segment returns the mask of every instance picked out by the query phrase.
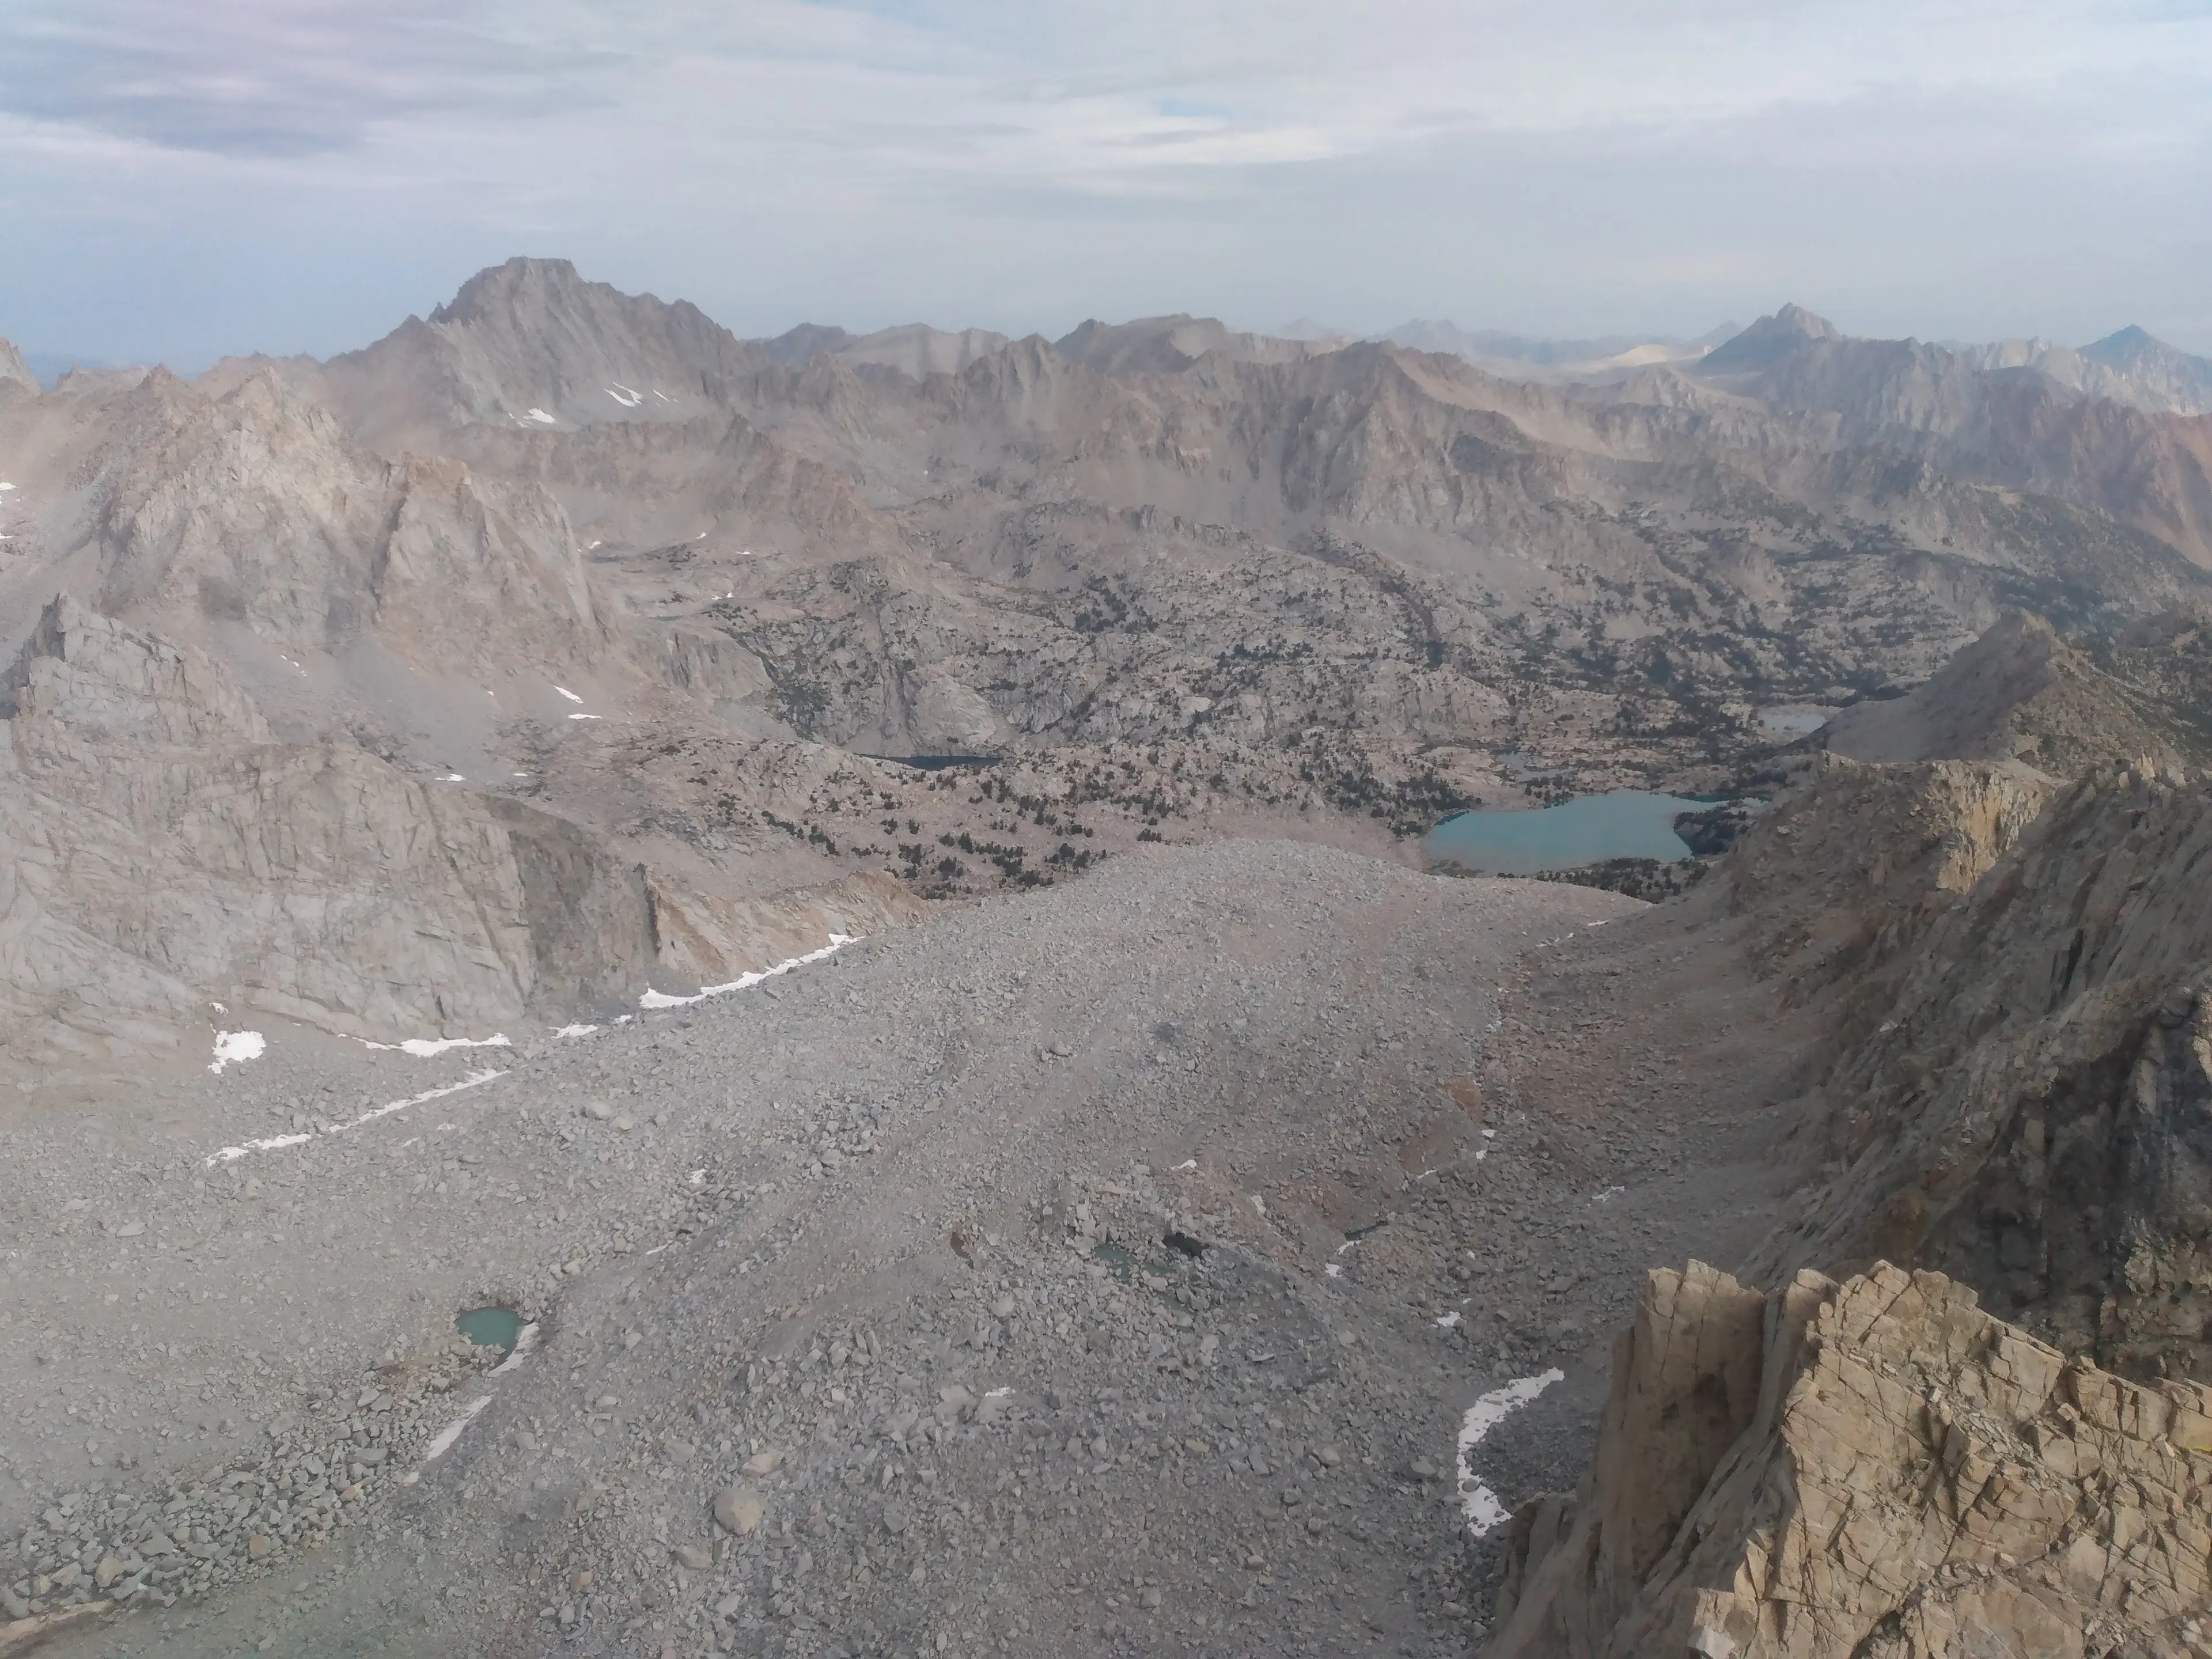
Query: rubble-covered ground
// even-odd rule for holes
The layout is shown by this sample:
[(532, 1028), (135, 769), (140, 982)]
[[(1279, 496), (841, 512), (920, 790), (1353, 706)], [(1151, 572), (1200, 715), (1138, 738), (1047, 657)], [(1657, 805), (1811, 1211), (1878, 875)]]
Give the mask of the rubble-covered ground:
[[(1583, 1455), (1638, 1266), (1697, 1252), (1730, 1261), (1768, 1226), (1760, 1050), (1706, 1052), (1762, 994), (1711, 959), (1672, 908), (1560, 884), (1439, 878), (1342, 852), (1281, 844), (1138, 848), (1055, 892), (988, 898), (744, 991), (586, 1033), (420, 1057), (273, 1028), (264, 1057), (66, 1103), (26, 1094), (9, 1108), (0, 1492), (10, 1614), (107, 1603), (52, 1650), (93, 1653), (1466, 1653), (1479, 1641), (1498, 1544), (1469, 1537), (1474, 1484), (1506, 1505), (1565, 1480)], [(535, 1322), (535, 1342), (502, 1370), (454, 1338), (458, 1312), (495, 1303)], [(1565, 1378), (1499, 1424), (1456, 1466), (1463, 1416), (1484, 1393), (1558, 1367)]]

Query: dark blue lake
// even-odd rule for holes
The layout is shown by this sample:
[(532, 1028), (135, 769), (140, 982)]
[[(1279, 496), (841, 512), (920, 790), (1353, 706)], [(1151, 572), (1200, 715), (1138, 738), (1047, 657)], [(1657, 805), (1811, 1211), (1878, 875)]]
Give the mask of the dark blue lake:
[(1526, 811), (1476, 811), (1456, 814), (1438, 823), (1422, 842), (1429, 859), (1487, 873), (1516, 876), (1573, 867), (1618, 858), (1644, 858), (1672, 862), (1690, 858), (1690, 849), (1674, 832), (1672, 821), (1680, 814), (1705, 811), (1711, 803), (1649, 792), (1627, 790), (1581, 798), (1558, 806)]

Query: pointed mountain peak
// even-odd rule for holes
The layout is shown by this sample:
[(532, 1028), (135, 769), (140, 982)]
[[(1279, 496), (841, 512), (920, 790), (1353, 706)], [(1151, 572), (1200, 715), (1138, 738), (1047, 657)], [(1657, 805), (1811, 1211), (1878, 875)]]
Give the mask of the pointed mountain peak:
[(432, 312), (431, 323), (471, 325), (529, 306), (568, 299), (597, 285), (586, 283), (571, 261), (564, 258), (538, 258), (517, 256), (499, 265), (486, 268), (465, 281), (453, 300)]
[(0, 338), (0, 385), (14, 380), (34, 393), (41, 389), (39, 380), (15, 345), (6, 338)]
[(1793, 302), (1783, 305), (1777, 312), (1752, 324), (1738, 338), (1752, 336), (1777, 337), (1786, 336), (1805, 340), (1844, 338), (1841, 331), (1824, 318)]
[(2080, 348), (2080, 355), (2112, 368), (2125, 370), (2148, 357), (2180, 357), (2185, 356), (2139, 325), (2131, 324), (2101, 339)]
[(1764, 369), (1805, 347), (1820, 342), (1847, 338), (1832, 322), (1792, 302), (1759, 319), (1711, 351), (1696, 366), (1700, 375)]

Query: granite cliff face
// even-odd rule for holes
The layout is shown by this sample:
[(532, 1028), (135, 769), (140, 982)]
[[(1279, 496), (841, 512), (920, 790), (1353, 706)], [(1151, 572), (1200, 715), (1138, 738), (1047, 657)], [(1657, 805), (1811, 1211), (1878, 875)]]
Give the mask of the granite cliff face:
[(1765, 1296), (1694, 1262), (1686, 1273), (1653, 1273), (1632, 1329), (1615, 1345), (1613, 1385), (1590, 1471), (1573, 1496), (1532, 1500), (1514, 1518), (1500, 1631), (1485, 1655), (1572, 1659), (1689, 1653), (1707, 1659), (2025, 1659), (2124, 1653), (2179, 1659), (2206, 1651), (2212, 1577), (2201, 1502), (2212, 1473), (2212, 1395), (2194, 1383), (2134, 1384), (2038, 1341), (1980, 1310), (1971, 1291), (1941, 1276), (1880, 1264), (1840, 1284), (1806, 1271)]
[[(1970, 885), (1920, 909), (1912, 926), (1863, 952), (1862, 973), (1837, 981), (1833, 1039), (1805, 1068), (1820, 1082), (1802, 1101), (1806, 1159), (1820, 1170), (1800, 1219), (1760, 1257), (1769, 1267), (1888, 1258), (1942, 1269), (2058, 1345), (2131, 1376), (2211, 1378), (2212, 1165), (2206, 1131), (2208, 1030), (2200, 991), (2212, 961), (2212, 925), (2197, 878), (2212, 825), (2201, 780), (2106, 769), (2058, 789)], [(1835, 817), (1831, 805), (1808, 799), (1797, 811)]]

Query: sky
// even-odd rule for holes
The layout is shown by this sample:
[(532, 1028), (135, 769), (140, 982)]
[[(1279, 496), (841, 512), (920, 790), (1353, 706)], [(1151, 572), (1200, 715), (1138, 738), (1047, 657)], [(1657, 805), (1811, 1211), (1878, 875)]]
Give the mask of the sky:
[(860, 331), (910, 320), (1057, 335), (1079, 321), (1188, 311), (1264, 329), (1301, 317), (1362, 332), (1420, 317), (1547, 336), (1695, 334), (1797, 301), (1854, 332), (1942, 339), (2040, 335), (2077, 344), (2133, 321), (2191, 350), (2212, 348), (2212, 0), (2095, 4), (2038, 0), (9, 0), (0, 9), (0, 334), (35, 352), (196, 368), (230, 351), (330, 353), (362, 344), (447, 297), (471, 271), (517, 253), (572, 258), (587, 276), (696, 303), (743, 335), (814, 320)]

